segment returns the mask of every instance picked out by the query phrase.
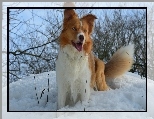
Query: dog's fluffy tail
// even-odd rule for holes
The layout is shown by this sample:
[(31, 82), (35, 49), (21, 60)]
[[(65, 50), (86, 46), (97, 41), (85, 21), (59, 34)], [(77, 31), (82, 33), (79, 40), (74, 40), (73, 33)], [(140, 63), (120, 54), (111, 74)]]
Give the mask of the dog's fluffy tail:
[(130, 70), (133, 63), (134, 46), (134, 45), (132, 44), (121, 48), (115, 53), (114, 54), (111, 59), (106, 65), (105, 63), (105, 77), (108, 79), (112, 79), (117, 77), (123, 74), (129, 70)]

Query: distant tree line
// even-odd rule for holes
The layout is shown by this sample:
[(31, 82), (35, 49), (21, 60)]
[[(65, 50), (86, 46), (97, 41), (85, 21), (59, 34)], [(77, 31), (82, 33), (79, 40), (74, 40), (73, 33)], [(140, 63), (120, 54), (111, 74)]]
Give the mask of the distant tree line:
[[(24, 9), (17, 9), (15, 10), (10, 10), (9, 15), (9, 79), (10, 83), (30, 74), (36, 74), (49, 71), (55, 71), (55, 63), (57, 56), (59, 47), (58, 42), (59, 36), (62, 29), (63, 14), (63, 10), (44, 10), (44, 15), (38, 14), (34, 10), (30, 9), (29, 12), (30, 17), (27, 19), (20, 17), (28, 11)], [(94, 45), (93, 52), (94, 50), (95, 55), (105, 62), (109, 60), (115, 51), (121, 47), (127, 45), (131, 43), (135, 45), (134, 63), (132, 69), (129, 71), (138, 73), (140, 76), (145, 77), (148, 75), (146, 70), (147, 66), (146, 55), (147, 57), (146, 44), (146, 10), (124, 10), (120, 9), (110, 10), (110, 12), (105, 11), (101, 10), (85, 10), (77, 9), (77, 13), (81, 16), (88, 13), (96, 14), (98, 18), (95, 23), (95, 28), (92, 37), (93, 37)], [(39, 18), (40, 20), (41, 24), (37, 24)]]

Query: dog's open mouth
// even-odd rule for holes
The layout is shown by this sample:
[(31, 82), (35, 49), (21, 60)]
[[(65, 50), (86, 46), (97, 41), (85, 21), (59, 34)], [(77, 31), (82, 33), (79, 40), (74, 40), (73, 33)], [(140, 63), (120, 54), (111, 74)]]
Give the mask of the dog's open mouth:
[(79, 52), (82, 51), (82, 45), (83, 43), (79, 41), (80, 42), (74, 43), (72, 40), (72, 44)]

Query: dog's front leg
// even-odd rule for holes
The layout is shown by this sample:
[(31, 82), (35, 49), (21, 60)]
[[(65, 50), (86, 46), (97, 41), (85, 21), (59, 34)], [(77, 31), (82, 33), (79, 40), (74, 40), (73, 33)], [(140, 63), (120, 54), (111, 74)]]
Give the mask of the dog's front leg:
[[(90, 85), (90, 81), (88, 80), (86, 80), (86, 81), (82, 83), (82, 87), (80, 88), (81, 96), (81, 101), (87, 103), (88, 103), (90, 96), (90, 87), (91, 89)], [(90, 80), (90, 77), (89, 78)]]
[(58, 109), (60, 109), (65, 106), (66, 98), (66, 94), (67, 90), (66, 92), (64, 85), (62, 85), (58, 87)]

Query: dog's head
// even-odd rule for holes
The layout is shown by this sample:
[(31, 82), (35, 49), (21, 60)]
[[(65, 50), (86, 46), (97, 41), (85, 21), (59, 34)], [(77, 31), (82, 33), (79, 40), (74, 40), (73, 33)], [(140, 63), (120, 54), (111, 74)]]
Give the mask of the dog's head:
[[(89, 45), (93, 43), (92, 42), (90, 38), (90, 36), (92, 32), (94, 24), (94, 20), (97, 18), (93, 15), (91, 14), (89, 14), (81, 18), (78, 17), (78, 16), (73, 9), (67, 9), (65, 10), (64, 11), (64, 17), (63, 24), (63, 28), (62, 32), (60, 36), (60, 43), (61, 47), (64, 47), (69, 44), (70, 45), (71, 45), (75, 48), (80, 52), (80, 51), (85, 50), (86, 52), (88, 46), (89, 47), (91, 46)], [(89, 42), (90, 44), (88, 44)]]

